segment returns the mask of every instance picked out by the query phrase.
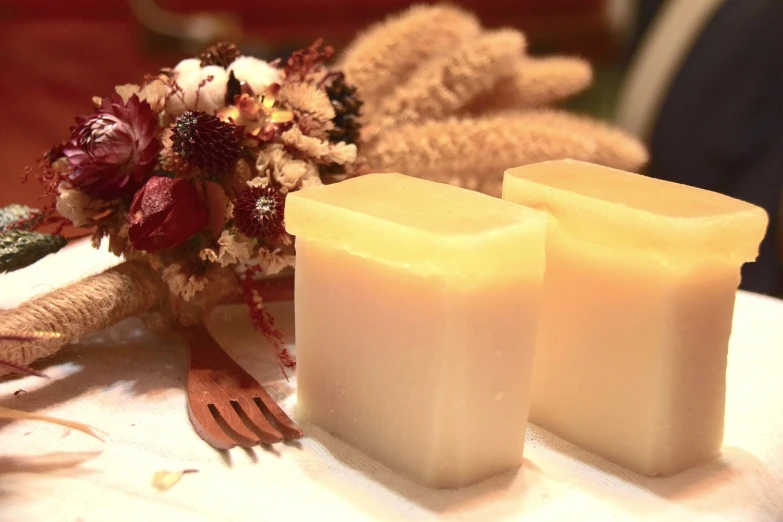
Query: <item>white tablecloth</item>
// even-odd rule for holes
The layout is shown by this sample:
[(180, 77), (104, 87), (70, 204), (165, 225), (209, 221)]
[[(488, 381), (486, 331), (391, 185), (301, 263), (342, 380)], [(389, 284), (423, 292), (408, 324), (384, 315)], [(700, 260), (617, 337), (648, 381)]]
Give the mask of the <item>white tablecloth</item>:
[[(41, 367), (52, 379), (25, 378), (0, 381), (0, 406), (49, 414), (91, 424), (110, 434), (105, 445), (75, 431), (32, 421), (0, 422), (0, 520), (92, 521), (257, 520), (432, 520), (436, 519), (553, 521), (612, 520), (715, 520), (783, 522), (783, 301), (739, 292), (729, 356), (725, 443), (721, 459), (671, 478), (655, 479), (638, 476), (566, 443), (533, 425), (529, 426), (524, 467), (464, 489), (439, 491), (420, 487), (396, 475), (315, 427), (306, 425), (302, 443), (218, 453), (196, 436), (187, 419), (184, 387), (187, 359), (186, 347), (175, 337), (160, 338), (132, 319), (68, 347)], [(290, 409), (295, 400), (295, 377), (287, 384), (262, 338), (253, 331), (241, 306), (218, 310), (213, 317), (213, 332), (229, 352)], [(0, 276), (0, 308), (8, 308), (28, 297), (113, 264), (111, 256), (77, 245), (18, 273)], [(161, 470), (198, 469), (167, 491), (160, 492), (151, 485), (154, 472)], [(292, 332), (292, 305), (274, 308), (280, 325)]]

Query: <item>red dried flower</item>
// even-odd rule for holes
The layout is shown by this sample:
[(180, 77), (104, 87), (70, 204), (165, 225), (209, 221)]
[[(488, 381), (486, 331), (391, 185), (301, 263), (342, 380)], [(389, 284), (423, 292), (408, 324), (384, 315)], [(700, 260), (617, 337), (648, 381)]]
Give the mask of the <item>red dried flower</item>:
[(63, 151), (70, 166), (67, 177), (73, 185), (93, 197), (108, 200), (132, 194), (142, 186), (154, 168), (161, 146), (157, 133), (158, 129), (157, 118), (147, 102), (141, 102), (135, 94), (125, 104), (120, 96), (116, 94), (102, 100), (101, 106), (90, 116), (77, 118), (77, 125), (73, 127), (70, 141)]
[(205, 228), (209, 219), (209, 212), (196, 187), (191, 180), (183, 178), (174, 179), (166, 177), (155, 176), (149, 179), (145, 185), (136, 193), (130, 208), (129, 240), (134, 248), (150, 252), (156, 252), (177, 247)]
[(269, 186), (249, 188), (239, 193), (233, 201), (234, 208), (233, 213), (236, 228), (245, 235), (252, 238), (271, 240), (277, 239), (283, 235), (284, 229), (285, 196), (275, 189)]

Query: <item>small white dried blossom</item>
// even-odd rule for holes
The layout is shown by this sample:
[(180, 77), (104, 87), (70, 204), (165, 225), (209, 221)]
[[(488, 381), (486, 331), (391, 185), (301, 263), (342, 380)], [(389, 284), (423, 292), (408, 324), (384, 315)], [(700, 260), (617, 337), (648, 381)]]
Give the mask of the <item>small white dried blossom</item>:
[(162, 277), (167, 284), (172, 294), (182, 297), (183, 300), (188, 301), (194, 297), (196, 293), (204, 289), (209, 280), (204, 276), (187, 274), (180, 263), (175, 263), (163, 268)]
[(314, 171), (317, 175), (317, 167), (310, 162), (296, 159), (286, 151), (283, 145), (279, 144), (272, 144), (262, 150), (257, 159), (256, 165), (258, 172), (264, 173), (264, 178), (270, 177), (279, 183), (284, 191), (290, 191), (296, 188), (300, 183), (303, 178), (311, 176)]
[(140, 88), (138, 85), (132, 84), (124, 84), (115, 86), (115, 92), (120, 96), (123, 101), (123, 103), (127, 103), (130, 98), (135, 94), (138, 95)]
[(300, 181), (300, 188), (305, 188), (313, 186), (319, 186), (323, 184), (318, 169), (314, 164), (310, 163), (307, 171)]
[(101, 205), (89, 196), (83, 192), (73, 188), (65, 182), (61, 182), (58, 186), (59, 195), (56, 202), (56, 210), (64, 217), (73, 223), (75, 226), (80, 227), (88, 224), (96, 214), (102, 210)]
[(270, 179), (266, 176), (257, 176), (247, 181), (247, 186), (254, 188), (268, 185)]
[(299, 183), (302, 178), (307, 174), (308, 168), (311, 164), (301, 160), (291, 160), (272, 170), (272, 172), (275, 179), (282, 187), (290, 191), (294, 189)]
[(280, 249), (271, 250), (264, 248), (260, 248), (256, 257), (257, 262), (258, 264), (266, 275), (274, 275), (289, 267), (293, 267), (295, 264), (295, 255), (282, 253)]
[(357, 157), (358, 151), (356, 144), (348, 144), (344, 142), (340, 142), (332, 145), (329, 152), (324, 159), (339, 165), (343, 165), (355, 162)]
[(166, 103), (166, 98), (169, 91), (169, 85), (161, 78), (155, 78), (141, 88), (138, 94), (140, 100), (145, 101), (150, 105), (153, 112), (158, 112), (162, 111)]
[(218, 241), (218, 252), (210, 248), (205, 248), (200, 251), (199, 255), (202, 260), (207, 260), (213, 263), (219, 263), (222, 268), (237, 263), (244, 263), (248, 261), (251, 255), (251, 246), (245, 241), (237, 241), (235, 237), (228, 231), (223, 231)]
[(330, 148), (328, 142), (314, 137), (304, 135), (298, 127), (295, 126), (282, 134), (281, 138), (284, 144), (297, 149), (309, 156), (315, 159), (320, 159), (328, 154)]

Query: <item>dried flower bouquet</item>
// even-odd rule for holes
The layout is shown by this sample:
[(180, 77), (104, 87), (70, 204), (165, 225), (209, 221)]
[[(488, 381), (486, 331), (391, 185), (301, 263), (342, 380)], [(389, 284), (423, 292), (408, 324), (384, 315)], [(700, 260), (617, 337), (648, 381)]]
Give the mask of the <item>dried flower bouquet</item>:
[(525, 54), (523, 34), (513, 30), (486, 31), (471, 14), (450, 6), (416, 6), (361, 33), (334, 65), (328, 65), (334, 51), (318, 42), (286, 59), (269, 63), (242, 54), (233, 44), (220, 44), (136, 84), (119, 85), (111, 96), (95, 99), (94, 113), (78, 118), (69, 138), (46, 153), (37, 164), (36, 175), (54, 202), (41, 213), (17, 206), (0, 213), (0, 271), (18, 268), (62, 247), (65, 241), (31, 230), (46, 223), (94, 228), (93, 244), (107, 241), (112, 252), (125, 258), (124, 264), (0, 314), (0, 359), (17, 369), (56, 352), (64, 343), (133, 315), (162, 310), (173, 325), (190, 324), (219, 303), (243, 301), (249, 305), (253, 324), (268, 337), (282, 366), (294, 366), (263, 304), (265, 300), (291, 296), (291, 275), (295, 260), (293, 241), (283, 227), (285, 196), (291, 191), (373, 171), (398, 171), (498, 195), (503, 169), (540, 160), (570, 157), (634, 171), (646, 162), (646, 152), (639, 143), (606, 125), (547, 107), (585, 88), (592, 81), (589, 64), (574, 58), (533, 58)]

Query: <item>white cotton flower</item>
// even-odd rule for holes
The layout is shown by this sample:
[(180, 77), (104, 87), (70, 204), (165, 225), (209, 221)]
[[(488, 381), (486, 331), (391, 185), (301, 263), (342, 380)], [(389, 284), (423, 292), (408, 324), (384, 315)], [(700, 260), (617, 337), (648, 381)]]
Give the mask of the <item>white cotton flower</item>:
[(256, 95), (261, 95), (269, 85), (281, 82), (281, 75), (280, 70), (272, 66), (265, 61), (254, 57), (246, 56), (241, 56), (232, 62), (228, 69), (229, 72), (233, 72), (235, 77), (239, 80), (247, 83), (253, 90)]
[(193, 71), (200, 70), (201, 68), (201, 60), (197, 58), (190, 58), (180, 61), (174, 68), (174, 72), (178, 74), (182, 74)]
[(183, 91), (179, 93), (174, 93), (169, 99), (166, 105), (166, 110), (174, 116), (178, 116), (189, 110), (203, 111), (211, 114), (225, 106), (225, 97), (227, 89), (228, 74), (224, 68), (213, 65), (193, 70), (188, 70), (176, 76), (176, 82)]

